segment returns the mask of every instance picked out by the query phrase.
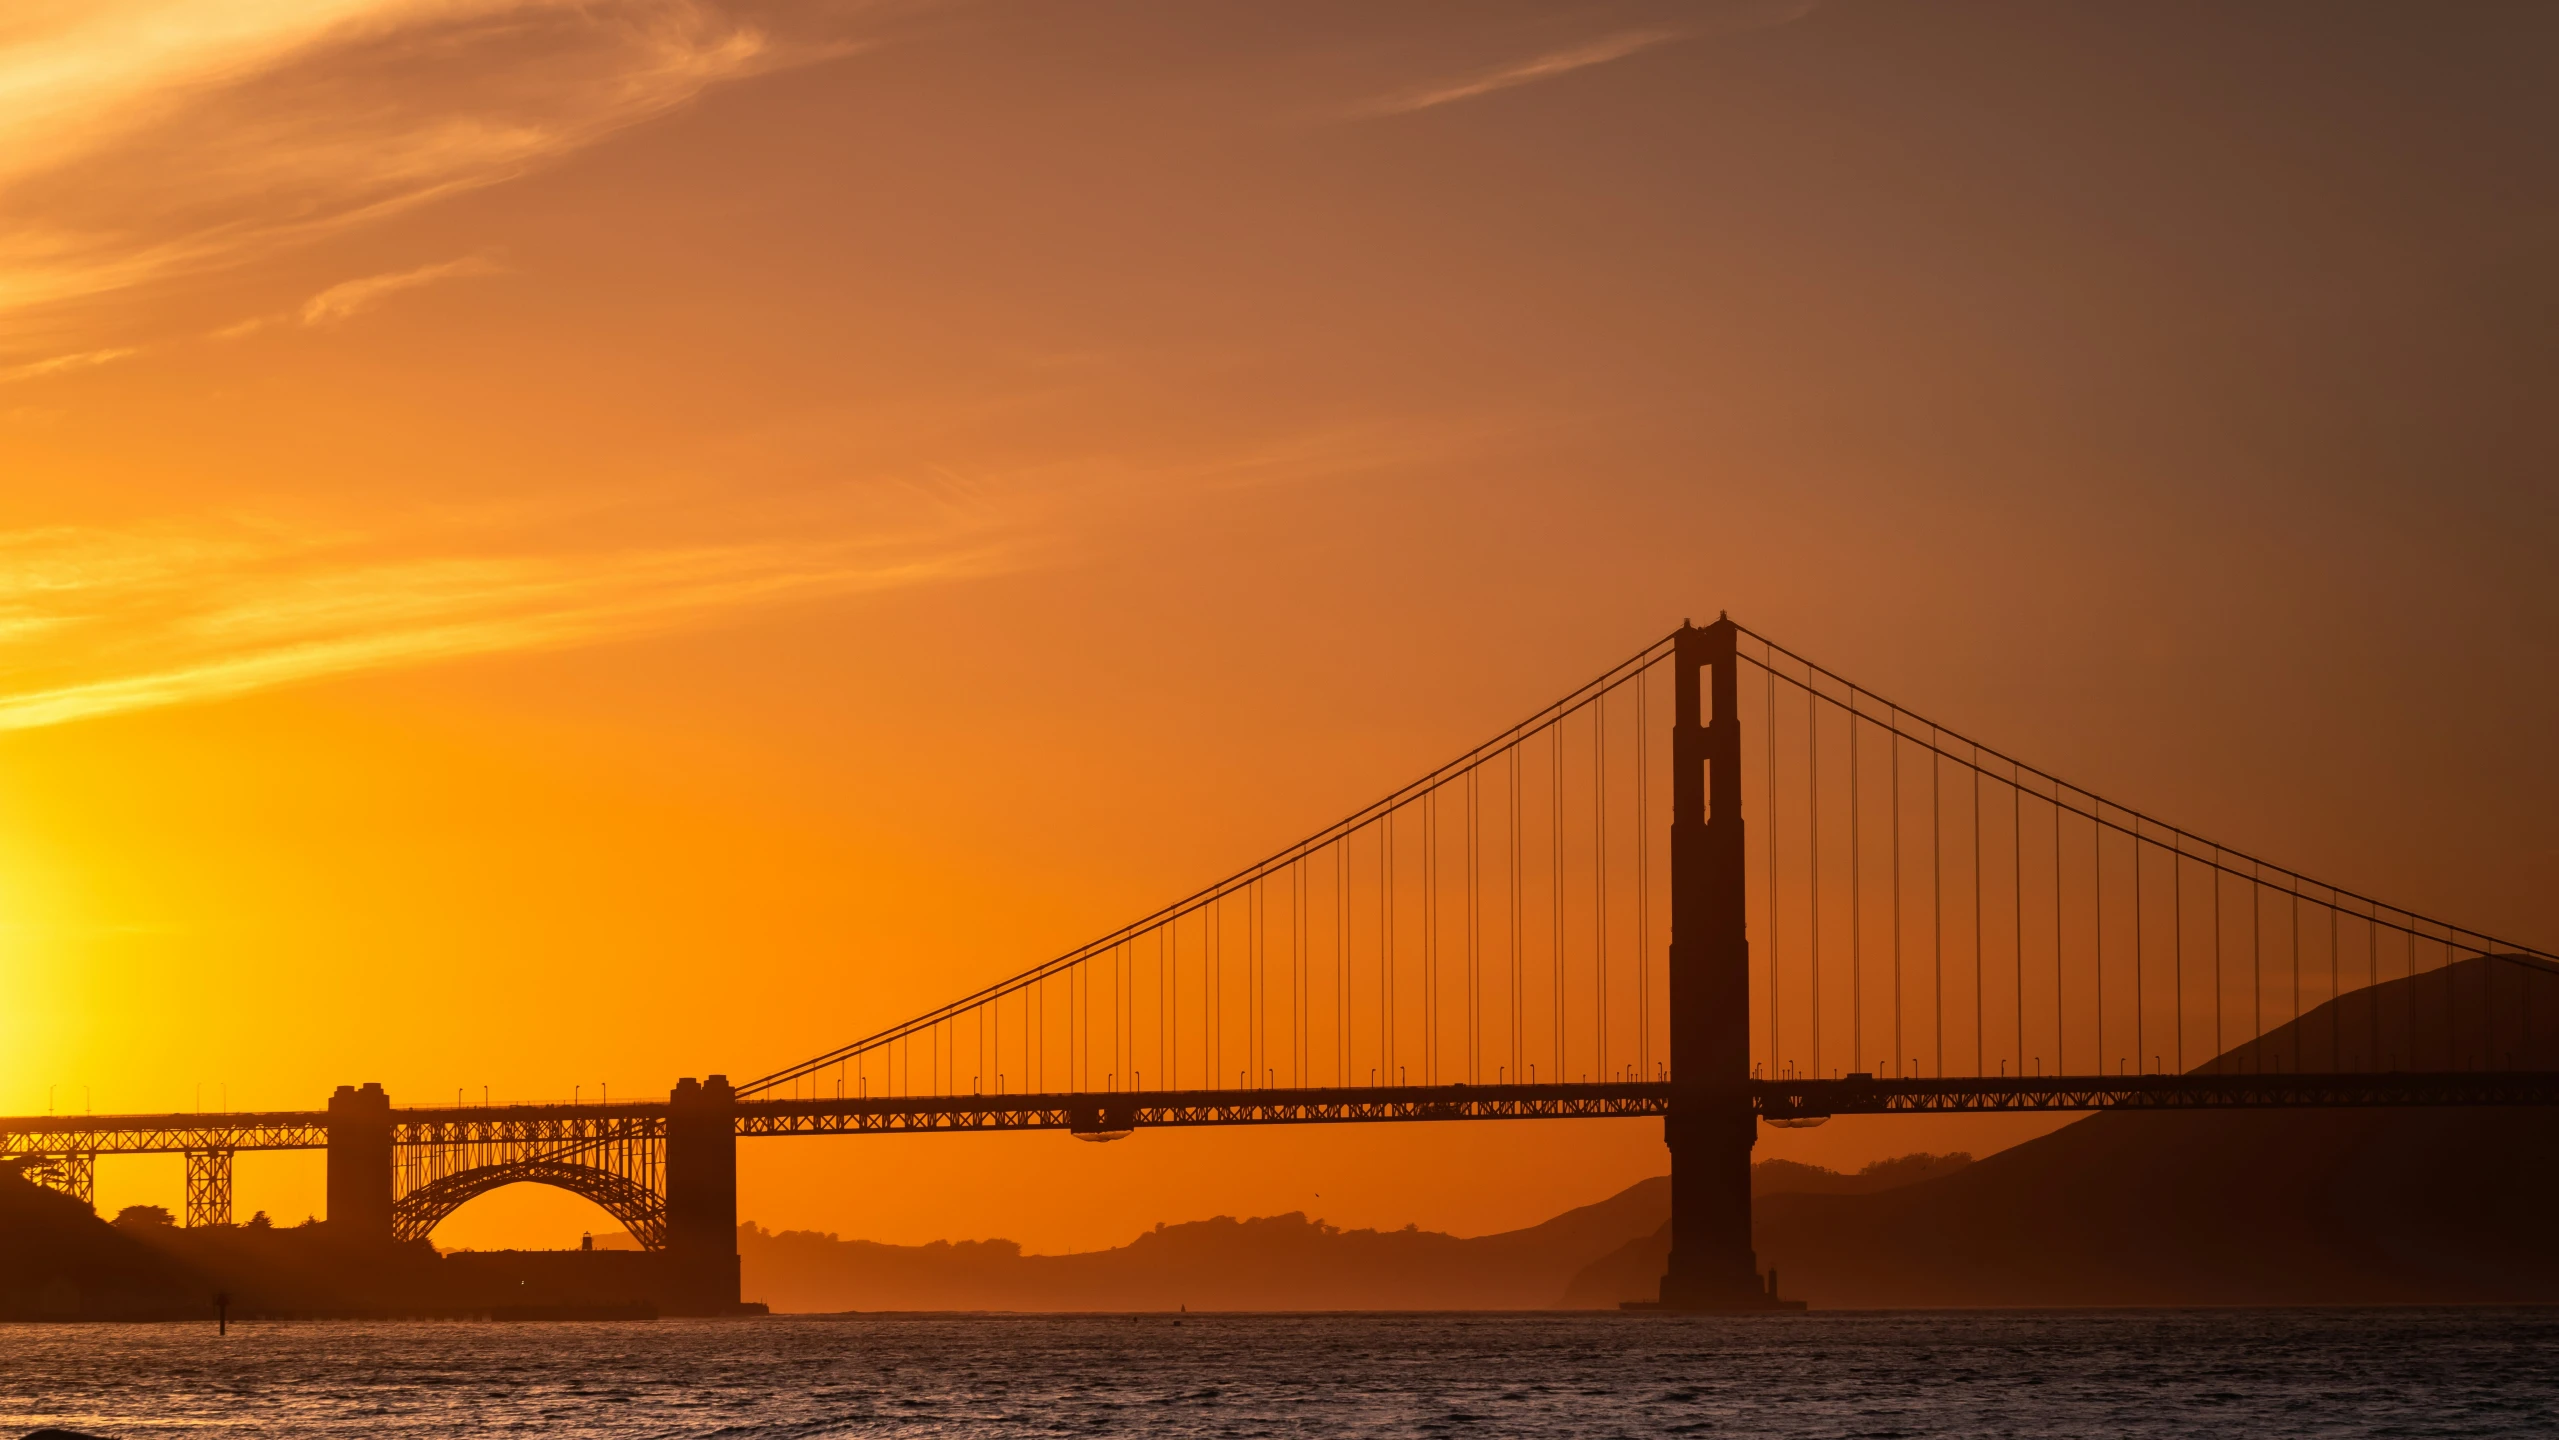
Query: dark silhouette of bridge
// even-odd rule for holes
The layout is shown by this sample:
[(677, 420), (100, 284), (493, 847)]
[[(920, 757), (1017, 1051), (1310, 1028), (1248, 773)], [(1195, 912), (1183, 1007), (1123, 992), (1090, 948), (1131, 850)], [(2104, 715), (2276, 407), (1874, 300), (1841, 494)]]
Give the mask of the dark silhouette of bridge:
[(1812, 1125), (1838, 1113), (2559, 1104), (2559, 1072), (2531, 1067), (2559, 1013), (2559, 958), (2319, 882), (2075, 786), (1891, 703), (1728, 620), (1680, 629), (1469, 753), (1266, 859), (1097, 941), (912, 1020), (737, 1086), (715, 1074), (648, 1102), (394, 1108), (380, 1085), (341, 1086), (322, 1112), (0, 1118), (0, 1157), (31, 1160), (30, 1176), (89, 1200), (98, 1155), (174, 1152), (186, 1156), (188, 1225), (229, 1224), (232, 1157), (241, 1150), (326, 1149), (328, 1231), (344, 1245), (416, 1242), (471, 1198), (511, 1183), (551, 1184), (594, 1200), (667, 1265), (669, 1310), (715, 1314), (737, 1306), (735, 1150), (739, 1138), (1052, 1128), (1095, 1141), (1177, 1126), (1660, 1116), (1671, 1158), (1673, 1246), (1659, 1301), (1666, 1309), (1767, 1309), (1784, 1304), (1751, 1252), (1750, 1157), (1759, 1124)]

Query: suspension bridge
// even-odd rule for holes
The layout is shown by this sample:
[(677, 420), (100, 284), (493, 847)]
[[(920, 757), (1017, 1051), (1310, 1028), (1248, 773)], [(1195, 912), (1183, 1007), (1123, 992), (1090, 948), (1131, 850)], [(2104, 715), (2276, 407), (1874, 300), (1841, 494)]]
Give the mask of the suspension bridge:
[(472, 1197), (515, 1182), (555, 1185), (594, 1200), (670, 1266), (677, 1312), (718, 1313), (737, 1305), (735, 1150), (740, 1138), (1052, 1128), (1097, 1141), (1166, 1126), (1661, 1117), (1673, 1181), (1673, 1246), (1658, 1303), (1676, 1311), (1782, 1307), (1751, 1251), (1750, 1157), (1759, 1125), (1808, 1126), (1838, 1114), (2165, 1108), (2559, 1104), (2559, 957), (2321, 881), (2077, 785), (1880, 696), (1730, 620), (1681, 628), (1451, 762), (1245, 869), (1090, 943), (918, 1017), (746, 1082), (684, 1079), (665, 1101), (395, 1108), (379, 1085), (343, 1086), (319, 1112), (0, 1118), (0, 1159), (87, 1201), (100, 1154), (182, 1153), (188, 1225), (229, 1224), (232, 1158), (240, 1150), (325, 1149), (332, 1240), (359, 1245), (417, 1241)]

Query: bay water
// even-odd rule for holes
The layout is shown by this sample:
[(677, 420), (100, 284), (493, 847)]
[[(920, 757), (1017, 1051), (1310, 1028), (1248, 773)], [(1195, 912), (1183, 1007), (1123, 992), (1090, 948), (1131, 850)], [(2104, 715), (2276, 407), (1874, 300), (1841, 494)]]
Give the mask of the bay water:
[(325, 1323), (51, 1326), (0, 1326), (0, 1436), (53, 1425), (117, 1438), (198, 1432), (247, 1437), (722, 1437), (1095, 1435), (1242, 1436), (2442, 1436), (2559, 1436), (2559, 1309), (1831, 1312), (1730, 1318), (1616, 1314), (892, 1315), (595, 1324)]

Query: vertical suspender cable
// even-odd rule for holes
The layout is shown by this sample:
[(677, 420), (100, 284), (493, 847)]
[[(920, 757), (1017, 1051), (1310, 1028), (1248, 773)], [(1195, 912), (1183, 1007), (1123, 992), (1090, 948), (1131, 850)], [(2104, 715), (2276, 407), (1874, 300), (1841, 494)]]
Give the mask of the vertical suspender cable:
[(1435, 787), (1423, 795), (1422, 991), (1421, 995), (1422, 1057), (1425, 1084), (1436, 1084), (1436, 1070), (1441, 1028), (1439, 1014), (1441, 991), (1438, 969), (1439, 857), (1440, 846), (1437, 823), (1439, 789)]
[(1394, 1084), (1394, 950), (1395, 944), (1394, 811), (1390, 810), (1383, 818), (1381, 830), (1380, 871), (1381, 879), (1379, 1084)]
[(1223, 944), (1224, 938), (1223, 895), (1211, 905), (1209, 932), (1203, 958), (1204, 983), (1214, 1007), (1210, 1020), (1208, 1059), (1210, 1065), (1209, 1084), (1223, 1088), (1227, 1051), (1223, 1007), (1229, 988), (1224, 967)]
[(1765, 687), (1764, 745), (1766, 756), (1768, 884), (1769, 940), (1768, 968), (1769, 1038), (1769, 1077), (1778, 1079), (1782, 1060), (1782, 992), (1780, 986), (1780, 915), (1778, 871), (1779, 853), (1778, 843), (1776, 704), (1777, 679), (1772, 655), (1762, 664)]
[(2290, 878), (2290, 920), (2288, 928), (2291, 954), (2292, 989), (2291, 1026), (2293, 1031), (2291, 1068), (2297, 1071), (2304, 1068), (2304, 1048), (2300, 1022), (2302, 1015), (2300, 972), (2300, 877), (2296, 875)]
[(1852, 687), (1848, 694), (1849, 814), (1849, 835), (1851, 850), (1851, 883), (1849, 893), (1851, 916), (1851, 1049), (1849, 1069), (1862, 1070), (1866, 1066), (1862, 1024), (1862, 912), (1863, 908), (1859, 733), (1857, 693)]
[(2223, 935), (2222, 906), (2225, 876), (2223, 870), (2224, 856), (2219, 846), (2214, 845), (2212, 866), (2213, 890), (2212, 920), (2213, 924), (2214, 1022), (2214, 1066), (2219, 1069), (2226, 1050), (2223, 1025), (2223, 1009), (2225, 994), (2222, 959)]
[(1523, 927), (1528, 921), (1528, 907), (1520, 896), (1520, 884), (1523, 880), (1520, 849), (1520, 747), (1513, 743), (1510, 749), (1510, 1073), (1510, 1079), (1526, 1079), (1522, 1064), (1528, 1064), (1528, 1032), (1523, 1027), (1528, 1021), (1528, 993), (1520, 973), (1520, 948), (1523, 944)]
[(2443, 963), (2438, 969), (2444, 978), (2447, 1068), (2461, 1068), (2458, 1040), (2458, 991), (2455, 942), (2459, 933), (2447, 925), (2436, 941), (2442, 953)]
[(1825, 1078), (1821, 1060), (1822, 1017), (1820, 979), (1821, 967), (1821, 933), (1818, 766), (1818, 677), (1808, 672), (1806, 679), (1808, 735), (1808, 857), (1810, 866), (1808, 931), (1810, 995), (1810, 1062), (1813, 1079)]
[(2368, 961), (2367, 1008), (2371, 1024), (2372, 1037), (2370, 1067), (2376, 1071), (2388, 1068), (2383, 1060), (2380, 1008), (2378, 992), (2378, 949), (2379, 913), (2377, 904), (2368, 903), (2370, 912), (2364, 916), (2367, 925)]
[(2402, 1007), (2407, 1017), (2408, 1047), (2408, 1069), (2418, 1068), (2416, 1000), (2418, 987), (2414, 985), (2417, 961), (2415, 918), (2412, 914), (2403, 930), (2406, 940), (2407, 957), (2406, 968), (2406, 997)]
[(2330, 922), (2330, 943), (2327, 948), (2331, 971), (2330, 1000), (2328, 1004), (2331, 1014), (2331, 1046), (2330, 1069), (2342, 1072), (2342, 1005), (2340, 935), (2340, 915), (2333, 890), (2327, 905)]
[(1550, 851), (1552, 882), (1552, 1025), (1554, 1050), (1551, 1075), (1559, 1084), (1567, 1074), (1566, 937), (1564, 850), (1564, 753), (1561, 717), (1550, 728)]
[(1165, 1008), (1168, 1014), (1166, 1052), (1160, 1063), (1168, 1091), (1181, 1088), (1179, 1041), (1182, 1021), (1179, 1000), (1180, 963), (1178, 942), (1180, 917), (1176, 915), (1166, 922), (1166, 989)]
[(1467, 773), (1466, 806), (1466, 993), (1467, 1075), (1469, 1084), (1480, 1084), (1481, 1016), (1480, 934), (1481, 930), (1480, 797), (1480, 767), (1470, 767)]
[(2178, 1074), (2185, 1074), (2185, 831), (2169, 831), (2178, 841), (2178, 868), (2175, 872), (2175, 881), (2170, 887), (2170, 916), (2175, 923), (2175, 962), (2178, 966)]
[(1635, 850), (1638, 984), (1637, 1071), (1639, 1078), (1652, 1080), (1649, 939), (1650, 902), (1649, 837), (1649, 768), (1650, 728), (1647, 683), (1649, 665), (1635, 672), (1636, 709), (1634, 755), (1636, 770)]
[(1262, 877), (1257, 877), (1247, 888), (1247, 1051), (1247, 1088), (1258, 1088), (1263, 1082), (1268, 1053), (1267, 938), (1267, 906)]
[(1353, 1035), (1352, 1024), (1352, 971), (1350, 887), (1349, 882), (1349, 838), (1345, 836), (1335, 843), (1335, 971), (1336, 1085), (1347, 1086), (1350, 1082), (1350, 1064)]
[(1975, 999), (1976, 1077), (1985, 1074), (1986, 1029), (1985, 1008), (1983, 1002), (1984, 972), (1982, 862), (1980, 807), (1980, 787), (1982, 777), (1979, 760), (1979, 746), (1972, 746), (1971, 772), (1972, 780), (1972, 821), (1973, 938), (1975, 953)]
[(2172, 875), (2172, 913), (2173, 963), (2175, 974), (2176, 1037), (2175, 1046), (2178, 1073), (2184, 1073), (2182, 1039), (2184, 1016), (2182, 994), (2183, 967), (2182, 882), (2185, 838), (2182, 832), (2171, 832), (2176, 845), (2173, 854), (2174, 868)]
[(2014, 938), (2016, 1061), (2019, 1076), (2025, 1075), (2026, 1059), (2024, 1027), (2026, 1004), (2023, 988), (2022, 849), (2022, 776), (2012, 761), (2012, 899), (2014, 910), (2013, 933)]
[(1891, 1073), (1900, 1077), (1909, 1058), (1905, 1052), (1903, 1032), (1904, 1008), (1902, 976), (1903, 925), (1901, 883), (1902, 818), (1900, 811), (1899, 758), (1903, 747), (1896, 708), (1890, 712), (1890, 789), (1892, 900), (1892, 974), (1894, 1059)]
[(1608, 692), (1603, 689), (1592, 705), (1594, 821), (1593, 846), (1595, 949), (1594, 1076), (1605, 1077), (1608, 1061), (1606, 1041), (1608, 1028), (1608, 914), (1606, 876), (1606, 707)]
[(2447, 1045), (2446, 1056), (2448, 1068), (2458, 1068), (2455, 1025), (2457, 1020), (2457, 980), (2454, 969), (2453, 933), (2447, 926), (2447, 932), (2439, 942), (2443, 953), (2442, 973), (2444, 977), (2447, 1023), (2446, 1037)]
[(1309, 964), (1309, 879), (1304, 856), (1292, 863), (1292, 1075), (1293, 1084), (1302, 1087), (1308, 1083), (1309, 1047), (1308, 980)]

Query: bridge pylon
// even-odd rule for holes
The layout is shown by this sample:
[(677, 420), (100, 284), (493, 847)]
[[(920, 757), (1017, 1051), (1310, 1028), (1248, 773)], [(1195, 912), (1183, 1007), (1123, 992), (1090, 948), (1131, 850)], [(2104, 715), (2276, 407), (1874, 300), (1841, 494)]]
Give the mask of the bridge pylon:
[(394, 1135), (390, 1103), (383, 1085), (370, 1081), (361, 1087), (340, 1085), (327, 1104), (326, 1216), (332, 1233), (345, 1241), (390, 1245), (394, 1238)]
[(1675, 637), (1669, 972), (1671, 1096), (1664, 1129), (1672, 1166), (1672, 1244), (1657, 1303), (1642, 1308), (1694, 1311), (1801, 1309), (1776, 1297), (1774, 1277), (1759, 1274), (1752, 1239), (1751, 1156), (1757, 1125), (1750, 1075), (1750, 997), (1736, 626), (1726, 617), (1702, 628), (1684, 624)]
[(713, 1074), (707, 1080), (681, 1079), (672, 1093), (666, 1118), (664, 1174), (667, 1253), (673, 1298), (669, 1313), (708, 1315), (735, 1313), (739, 1307), (741, 1282), (737, 1240), (735, 1090), (724, 1075)]

